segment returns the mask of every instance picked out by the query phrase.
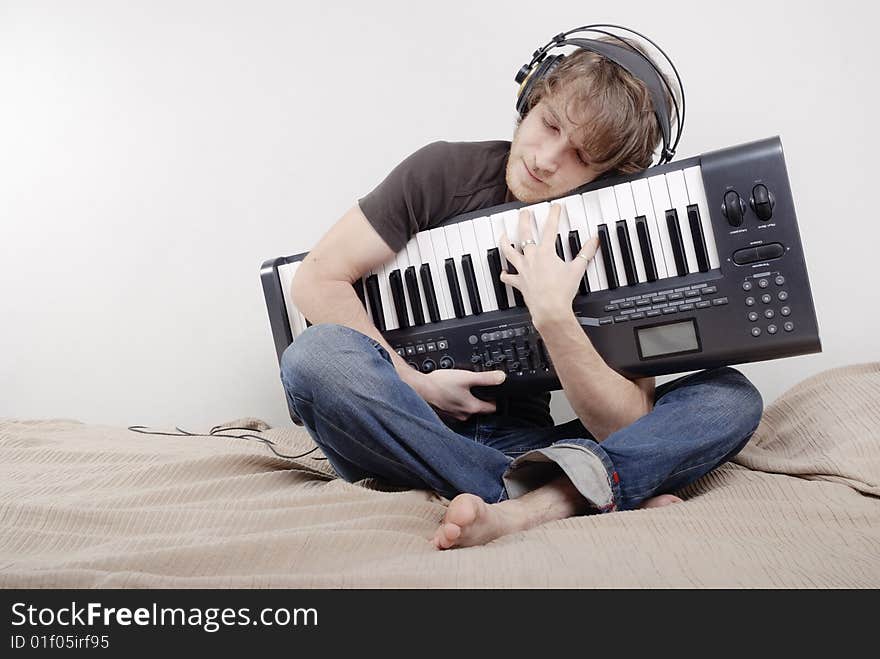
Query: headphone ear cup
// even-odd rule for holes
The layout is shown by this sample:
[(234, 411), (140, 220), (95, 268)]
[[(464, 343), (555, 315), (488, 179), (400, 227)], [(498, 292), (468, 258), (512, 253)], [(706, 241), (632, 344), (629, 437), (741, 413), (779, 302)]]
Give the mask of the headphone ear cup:
[(559, 65), (566, 55), (554, 55), (545, 58), (528, 74), (521, 84), (517, 98), (516, 105), (516, 110), (521, 117), (524, 117), (527, 111), (529, 97), (539, 81), (550, 73)]

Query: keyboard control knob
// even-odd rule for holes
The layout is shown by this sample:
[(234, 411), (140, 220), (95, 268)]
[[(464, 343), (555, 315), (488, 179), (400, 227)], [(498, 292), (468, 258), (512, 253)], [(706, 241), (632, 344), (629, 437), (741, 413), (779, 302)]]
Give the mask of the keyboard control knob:
[(452, 358), (448, 356), (443, 356), (440, 360), (439, 364), (441, 368), (446, 369), (450, 369), (454, 367), (454, 362)]
[(436, 368), (436, 363), (431, 359), (427, 359), (423, 362), (421, 371), (424, 373), (429, 373), (433, 372)]
[(765, 221), (769, 220), (772, 216), (772, 211), (775, 204), (775, 200), (764, 184), (758, 184), (753, 189), (750, 201), (751, 208), (753, 209), (760, 220)]
[(733, 190), (729, 190), (724, 196), (724, 200), (722, 206), (722, 213), (731, 226), (738, 227), (742, 225), (745, 211), (745, 204), (737, 192)]

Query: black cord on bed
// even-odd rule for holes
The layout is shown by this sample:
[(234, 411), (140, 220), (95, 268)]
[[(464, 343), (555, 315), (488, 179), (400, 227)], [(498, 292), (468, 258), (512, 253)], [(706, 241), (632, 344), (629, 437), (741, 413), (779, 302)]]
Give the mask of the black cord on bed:
[[(216, 432), (218, 429), (229, 430), (254, 430), (250, 428), (214, 426), (208, 435), (188, 432), (176, 426), (177, 433), (163, 432), (143, 430), (147, 426), (136, 425), (128, 427), (129, 431), (147, 434), (174, 436), (226, 437), (245, 439), (253, 439), (266, 444), (273, 453), (279, 457), (287, 459), (296, 459), (304, 457), (318, 449), (317, 446), (303, 454), (292, 456), (279, 453), (274, 447), (275, 442), (267, 438), (256, 435), (245, 434), (241, 435), (230, 435), (220, 434)], [(324, 457), (313, 457), (314, 460), (328, 460)], [(263, 432), (259, 430), (255, 432)]]

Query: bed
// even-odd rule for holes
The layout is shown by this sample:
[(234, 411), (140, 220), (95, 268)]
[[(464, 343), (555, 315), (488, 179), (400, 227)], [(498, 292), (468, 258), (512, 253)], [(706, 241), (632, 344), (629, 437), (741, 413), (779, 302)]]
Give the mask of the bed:
[(0, 419), (0, 585), (5, 588), (702, 588), (877, 588), (880, 578), (880, 361), (832, 369), (798, 383), (768, 407), (752, 440), (734, 460), (677, 493), (685, 502), (665, 507), (564, 519), (497, 539), (486, 546), (437, 551), (429, 543), (448, 501), (428, 491), (404, 490), (370, 479), (351, 484), (337, 478), (318, 450), (291, 460), (315, 447), (305, 429), (296, 426), (272, 427), (257, 418), (232, 419), (201, 436), (147, 435), (122, 427), (86, 424), (70, 419)]

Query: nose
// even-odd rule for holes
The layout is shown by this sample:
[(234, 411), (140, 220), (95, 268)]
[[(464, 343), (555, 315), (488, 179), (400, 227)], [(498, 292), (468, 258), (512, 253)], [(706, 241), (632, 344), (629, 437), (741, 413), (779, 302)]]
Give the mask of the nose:
[(564, 152), (564, 145), (562, 140), (556, 139), (549, 139), (542, 142), (536, 152), (536, 159), (535, 163), (536, 175), (552, 175), (558, 168), (559, 163)]

